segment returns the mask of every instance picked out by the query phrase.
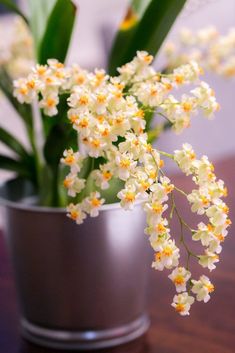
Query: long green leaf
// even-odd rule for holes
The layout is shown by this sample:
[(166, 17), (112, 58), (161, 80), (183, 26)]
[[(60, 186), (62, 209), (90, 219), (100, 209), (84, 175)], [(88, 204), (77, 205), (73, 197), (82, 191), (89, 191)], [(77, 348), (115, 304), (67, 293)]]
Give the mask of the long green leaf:
[(29, 169), (22, 161), (16, 160), (10, 157), (4, 155), (0, 155), (0, 169), (2, 169), (15, 172), (20, 176), (26, 177), (30, 179), (32, 178), (32, 174)]
[(0, 141), (13, 151), (19, 156), (23, 158), (28, 158), (29, 156), (27, 152), (23, 146), (17, 139), (16, 137), (15, 137), (6, 130), (5, 129), (0, 127)]
[[(122, 24), (114, 42), (109, 59), (109, 73), (113, 75), (116, 73), (116, 69), (132, 59), (135, 55), (137, 50), (145, 50), (155, 56), (160, 48), (164, 40), (175, 20), (185, 4), (186, 0), (151, 0), (147, 6), (140, 6), (140, 0), (133, 0), (129, 9), (126, 19)], [(143, 7), (145, 10), (143, 13)]]
[(33, 37), (34, 41), (35, 48), (35, 52), (38, 53), (38, 50), (47, 25), (48, 18), (57, 0), (28, 0), (29, 10), (29, 22)]
[(19, 15), (24, 19), (26, 23), (28, 23), (28, 19), (26, 17), (19, 8), (16, 4), (16, 3), (11, 0), (0, 0), (0, 4), (4, 5), (7, 8), (11, 11), (12, 11)]
[(76, 7), (71, 0), (57, 0), (55, 5), (48, 19), (47, 25), (41, 42), (39, 47), (38, 56), (39, 61), (42, 65), (46, 63), (48, 58), (57, 58), (61, 63), (65, 61), (70, 42), (71, 37), (74, 25), (76, 14)]

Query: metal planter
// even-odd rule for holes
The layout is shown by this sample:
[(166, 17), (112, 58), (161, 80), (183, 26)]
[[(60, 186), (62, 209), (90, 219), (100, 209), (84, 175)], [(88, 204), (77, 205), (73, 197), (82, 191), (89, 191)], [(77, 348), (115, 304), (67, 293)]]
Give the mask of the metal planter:
[(0, 194), (5, 207), (5, 234), (14, 269), (16, 284), (21, 312), (21, 326), (23, 336), (29, 340), (44, 346), (67, 349), (90, 349), (114, 346), (135, 339), (144, 333), (149, 328), (149, 319), (146, 313), (147, 284), (150, 265), (150, 247), (143, 231), (145, 223), (144, 215), (139, 205), (131, 212), (123, 211), (118, 204), (104, 205), (98, 218), (88, 218), (84, 224), (78, 226), (65, 216), (65, 210), (53, 208), (44, 208), (31, 205), (28, 198), (18, 203), (23, 195), (30, 196), (31, 192), (24, 184), (14, 181), (1, 187)]

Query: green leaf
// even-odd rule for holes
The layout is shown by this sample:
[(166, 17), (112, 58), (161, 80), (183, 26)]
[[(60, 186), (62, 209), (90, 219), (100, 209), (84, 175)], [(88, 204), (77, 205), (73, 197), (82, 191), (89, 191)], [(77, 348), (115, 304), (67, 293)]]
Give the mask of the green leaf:
[(0, 0), (0, 4), (4, 5), (7, 8), (11, 11), (12, 11), (19, 15), (24, 19), (27, 24), (28, 22), (28, 21), (26, 17), (21, 11), (17, 5), (16, 5), (14, 1), (10, 0)]
[(48, 18), (57, 0), (28, 0), (29, 10), (29, 23), (32, 33), (34, 40), (35, 50), (37, 54), (43, 35), (44, 35), (47, 24)]
[(45, 31), (39, 46), (38, 51), (38, 59), (41, 64), (45, 64), (49, 58), (57, 58), (61, 63), (65, 61), (70, 42), (74, 25), (76, 14), (76, 7), (71, 0), (57, 0), (55, 5), (48, 19)]
[(27, 152), (23, 146), (17, 139), (16, 137), (15, 137), (6, 130), (5, 129), (0, 127), (0, 141), (13, 151), (19, 156), (23, 158), (28, 158), (29, 156)]
[(25, 177), (31, 179), (32, 177), (32, 173), (30, 173), (30, 171), (27, 165), (26, 165), (19, 160), (16, 160), (10, 157), (4, 155), (0, 155), (0, 169), (2, 169), (15, 172), (20, 176)]
[(112, 75), (116, 74), (116, 69), (126, 63), (132, 60), (138, 50), (145, 50), (155, 56), (160, 48), (166, 36), (184, 5), (187, 0), (155, 0), (147, 1), (133, 0), (128, 10), (126, 18), (122, 23), (118, 32), (112, 48), (109, 60), (109, 73)]

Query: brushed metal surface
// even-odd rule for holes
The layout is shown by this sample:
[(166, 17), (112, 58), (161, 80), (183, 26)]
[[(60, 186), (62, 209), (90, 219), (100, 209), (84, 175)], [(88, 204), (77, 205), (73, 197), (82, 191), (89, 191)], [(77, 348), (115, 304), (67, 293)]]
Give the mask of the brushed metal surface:
[[(53, 208), (43, 208), (16, 202), (16, 194), (11, 191), (11, 195), (6, 192), (6, 188), (2, 187), (0, 193), (5, 198), (5, 234), (14, 268), (16, 284), (22, 316), (27, 322), (46, 329), (76, 332), (83, 332), (109, 330), (128, 325), (142, 317), (146, 310), (147, 283), (150, 266), (150, 248), (144, 232), (145, 220), (140, 206), (136, 206), (132, 212), (122, 210), (118, 204), (104, 205), (98, 218), (89, 218), (81, 225), (77, 225), (65, 216), (65, 210)], [(120, 337), (125, 337), (127, 333), (120, 330)], [(83, 341), (86, 342), (86, 334)]]

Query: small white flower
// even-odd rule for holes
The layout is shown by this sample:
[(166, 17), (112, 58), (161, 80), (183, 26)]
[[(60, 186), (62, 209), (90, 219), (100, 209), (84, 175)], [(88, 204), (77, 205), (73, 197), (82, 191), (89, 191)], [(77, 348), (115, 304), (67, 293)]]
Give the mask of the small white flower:
[(186, 291), (186, 286), (187, 282), (191, 276), (191, 273), (183, 267), (178, 267), (173, 270), (173, 271), (168, 277), (170, 278), (175, 285), (176, 287), (176, 291), (179, 292), (177, 293)]
[(137, 162), (133, 160), (133, 158), (131, 154), (126, 153), (122, 154), (120, 153), (118, 154), (117, 154), (115, 159), (117, 167), (118, 167), (118, 175), (121, 180), (127, 180), (130, 176), (131, 173), (135, 171), (134, 170), (137, 164)]
[(68, 216), (70, 218), (76, 222), (77, 224), (81, 224), (86, 217), (86, 213), (83, 211), (82, 206), (81, 204), (77, 204), (75, 205), (71, 203), (72, 204), (69, 204), (67, 208)]
[(99, 210), (105, 201), (104, 199), (100, 199), (100, 193), (98, 192), (92, 192), (89, 197), (85, 198), (83, 202), (84, 208), (86, 212), (90, 214), (91, 217), (97, 217), (99, 214)]
[(126, 210), (128, 210), (133, 209), (137, 196), (136, 188), (134, 184), (130, 184), (126, 186), (127, 187), (119, 192), (118, 191), (117, 197), (122, 200), (121, 201), (120, 203), (122, 207)]
[(192, 289), (192, 293), (197, 294), (196, 299), (199, 301), (204, 301), (204, 303), (207, 303), (209, 301), (210, 297), (210, 292), (211, 294), (214, 290), (214, 287), (207, 276), (203, 275), (199, 278), (199, 280), (198, 281), (194, 280), (192, 280), (193, 285)]
[(205, 255), (200, 255), (199, 258), (199, 263), (203, 268), (207, 268), (211, 271), (215, 269), (216, 268), (215, 263), (219, 262), (219, 257), (218, 255), (207, 250), (205, 250)]
[(192, 304), (194, 303), (195, 299), (186, 292), (179, 294), (174, 296), (172, 305), (179, 314), (183, 316), (189, 315), (189, 311)]
[(161, 271), (165, 268), (170, 269), (174, 267), (178, 266), (179, 261), (178, 260), (180, 256), (179, 254), (179, 250), (176, 246), (174, 240), (169, 239), (163, 244), (162, 249), (162, 250), (156, 253), (155, 256), (155, 260), (152, 264), (152, 267), (156, 269), (157, 270)]
[(61, 163), (63, 163), (65, 165), (70, 167), (72, 173), (79, 173), (81, 169), (84, 158), (85, 157), (81, 155), (80, 152), (73, 152), (73, 149), (67, 149), (69, 150), (65, 150), (63, 154), (63, 158), (61, 158)]
[(183, 149), (181, 150), (176, 150), (174, 153), (174, 158), (183, 172), (187, 175), (188, 175), (192, 174), (193, 170), (193, 161), (195, 160), (196, 156), (193, 150), (191, 145), (187, 144), (183, 144)]

